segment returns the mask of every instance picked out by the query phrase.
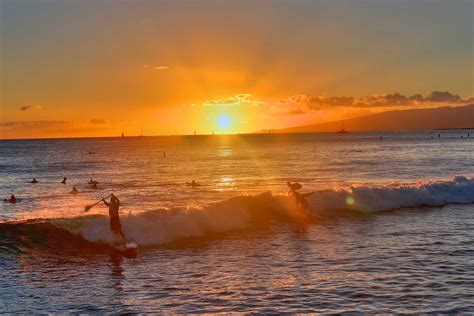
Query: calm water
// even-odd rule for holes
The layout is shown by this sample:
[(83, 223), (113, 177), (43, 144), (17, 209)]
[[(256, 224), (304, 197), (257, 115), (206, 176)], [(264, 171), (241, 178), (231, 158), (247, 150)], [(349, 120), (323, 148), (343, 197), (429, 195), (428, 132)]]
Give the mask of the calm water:
[[(0, 141), (0, 194), (2, 198), (14, 193), (20, 201), (16, 204), (2, 203), (0, 210), (0, 297), (0, 312), (20, 313), (37, 312), (267, 312), (474, 312), (474, 131), (442, 131), (439, 140), (436, 132), (392, 133), (209, 136)], [(113, 191), (121, 199), (123, 230), (141, 246), (137, 258), (125, 258), (113, 253), (106, 209), (102, 204), (85, 214), (83, 208)], [(304, 192), (317, 191), (308, 197), (313, 219), (301, 216), (287, 195), (286, 181), (300, 181)], [(93, 189), (86, 183), (91, 178), (99, 181), (99, 189)], [(202, 185), (192, 189), (184, 183), (195, 180)], [(76, 195), (68, 194), (74, 184), (80, 192)], [(60, 183), (63, 177), (69, 178), (66, 186)], [(35, 176), (39, 184), (28, 183)]]

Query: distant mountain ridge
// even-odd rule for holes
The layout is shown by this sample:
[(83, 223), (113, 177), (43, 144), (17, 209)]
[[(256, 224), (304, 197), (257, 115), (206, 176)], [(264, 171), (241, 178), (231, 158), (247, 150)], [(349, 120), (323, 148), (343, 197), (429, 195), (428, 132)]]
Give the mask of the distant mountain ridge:
[(423, 130), (446, 129), (451, 129), (474, 128), (474, 104), (453, 107), (451, 106), (425, 109), (395, 110), (344, 120), (280, 129), (272, 130), (272, 132), (279, 133), (297, 133), (320, 132), (335, 132), (340, 131), (344, 123), (344, 129), (349, 132), (354, 131), (384, 131), (407, 130)]

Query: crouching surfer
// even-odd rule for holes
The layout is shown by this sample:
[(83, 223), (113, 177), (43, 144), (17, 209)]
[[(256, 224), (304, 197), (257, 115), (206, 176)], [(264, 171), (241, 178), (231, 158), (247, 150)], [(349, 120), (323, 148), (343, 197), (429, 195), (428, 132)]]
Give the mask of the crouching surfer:
[(296, 203), (296, 207), (298, 211), (303, 212), (309, 214), (309, 205), (306, 199), (306, 195), (307, 197), (315, 192), (312, 192), (304, 194), (300, 194), (300, 193), (296, 191), (302, 188), (301, 184), (297, 183), (293, 183), (287, 182), (287, 186), (291, 189), (288, 193), (292, 196)]
[(121, 237), (122, 240), (125, 240), (126, 238), (122, 230), (121, 222), (120, 221), (119, 214), (120, 200), (113, 194), (111, 194), (110, 198), (110, 202), (108, 202), (104, 199), (102, 199), (105, 205), (109, 208), (110, 226), (110, 227), (112, 231), (116, 236)]

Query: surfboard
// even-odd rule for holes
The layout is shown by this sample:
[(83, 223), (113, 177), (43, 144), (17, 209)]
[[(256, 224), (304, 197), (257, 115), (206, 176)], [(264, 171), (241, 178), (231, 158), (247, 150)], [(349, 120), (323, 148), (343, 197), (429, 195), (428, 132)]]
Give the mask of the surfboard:
[(119, 252), (126, 255), (136, 255), (138, 246), (136, 242), (132, 240), (126, 240), (114, 243), (113, 242), (112, 248), (118, 252)]

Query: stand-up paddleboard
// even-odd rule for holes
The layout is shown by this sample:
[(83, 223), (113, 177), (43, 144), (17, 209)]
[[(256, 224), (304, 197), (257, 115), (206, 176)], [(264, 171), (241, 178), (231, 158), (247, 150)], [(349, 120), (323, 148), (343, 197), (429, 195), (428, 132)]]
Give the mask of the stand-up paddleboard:
[(132, 240), (124, 240), (122, 241), (114, 242), (112, 246), (113, 249), (118, 252), (126, 256), (136, 256), (137, 252), (138, 246), (136, 242)]

